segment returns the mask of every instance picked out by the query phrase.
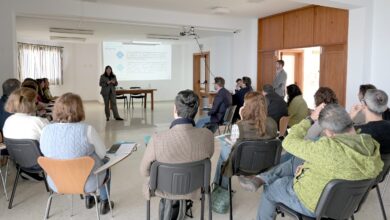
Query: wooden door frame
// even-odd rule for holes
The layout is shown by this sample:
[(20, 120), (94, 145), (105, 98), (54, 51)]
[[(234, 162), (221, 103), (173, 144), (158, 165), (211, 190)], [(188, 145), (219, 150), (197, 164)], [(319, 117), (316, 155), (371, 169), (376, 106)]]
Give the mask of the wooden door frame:
[[(199, 106), (200, 110), (200, 114), (202, 114), (203, 105), (202, 98), (205, 97), (209, 98), (210, 70), (210, 52), (208, 51), (206, 52), (198, 53), (194, 53), (193, 56), (193, 88), (194, 92), (198, 95), (200, 99)], [(201, 81), (200, 83), (201, 75), (200, 77), (201, 71), (201, 64), (202, 66), (201, 59), (203, 57), (204, 57), (206, 62), (204, 65), (205, 65), (205, 89), (203, 92), (201, 89)]]
[(304, 64), (304, 50), (302, 49), (290, 49), (288, 50), (282, 50), (280, 51), (281, 57), (281, 59), (283, 59), (283, 55), (292, 55), (295, 57), (294, 70), (294, 82), (301, 90), (303, 94), (304, 91), (304, 81), (303, 83), (304, 78), (303, 74)]

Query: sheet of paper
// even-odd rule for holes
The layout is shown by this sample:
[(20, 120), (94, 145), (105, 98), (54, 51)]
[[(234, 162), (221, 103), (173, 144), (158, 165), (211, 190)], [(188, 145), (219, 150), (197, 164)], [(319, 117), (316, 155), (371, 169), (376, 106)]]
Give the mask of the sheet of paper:
[(115, 153), (116, 155), (127, 154), (131, 153), (136, 144), (134, 143), (123, 143), (125, 144), (121, 144), (116, 153)]

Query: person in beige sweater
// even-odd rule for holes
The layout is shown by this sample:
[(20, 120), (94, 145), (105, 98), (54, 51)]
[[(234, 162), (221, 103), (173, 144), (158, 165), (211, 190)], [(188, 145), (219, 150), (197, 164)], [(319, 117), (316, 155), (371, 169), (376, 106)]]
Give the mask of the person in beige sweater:
[[(180, 92), (179, 92), (175, 99), (174, 110), (174, 116), (175, 120), (172, 123), (169, 130), (155, 134), (151, 137), (141, 162), (140, 169), (141, 175), (147, 177), (147, 180), (143, 190), (146, 199), (150, 199), (149, 186), (149, 180), (151, 164), (155, 161), (167, 163), (185, 163), (197, 161), (212, 157), (214, 150), (214, 138), (213, 133), (206, 128), (196, 128), (195, 125), (194, 119), (197, 113), (199, 104), (199, 97), (191, 90), (185, 90)], [(196, 198), (196, 193), (180, 196), (175, 196), (162, 192), (156, 192), (155, 194), (160, 197), (173, 200), (186, 199), (191, 199)]]

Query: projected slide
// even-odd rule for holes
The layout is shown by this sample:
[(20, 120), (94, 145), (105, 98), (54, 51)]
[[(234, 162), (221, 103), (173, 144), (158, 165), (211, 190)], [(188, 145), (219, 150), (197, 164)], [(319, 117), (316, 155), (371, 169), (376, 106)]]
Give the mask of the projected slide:
[(117, 77), (118, 81), (148, 80), (167, 80), (171, 79), (171, 64), (172, 50), (170, 45), (138, 45), (124, 44), (120, 42), (103, 42), (103, 60), (104, 66), (109, 65), (113, 68), (113, 70)]

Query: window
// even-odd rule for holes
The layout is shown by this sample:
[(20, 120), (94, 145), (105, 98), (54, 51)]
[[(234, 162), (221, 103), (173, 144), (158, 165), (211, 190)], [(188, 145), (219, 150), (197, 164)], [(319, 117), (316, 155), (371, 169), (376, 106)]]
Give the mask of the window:
[(30, 44), (22, 43), (18, 43), (18, 72), (21, 80), (28, 78), (38, 79), (39, 78), (48, 78), (50, 84), (55, 85), (63, 85), (62, 57), (63, 50), (62, 47), (43, 45)]

